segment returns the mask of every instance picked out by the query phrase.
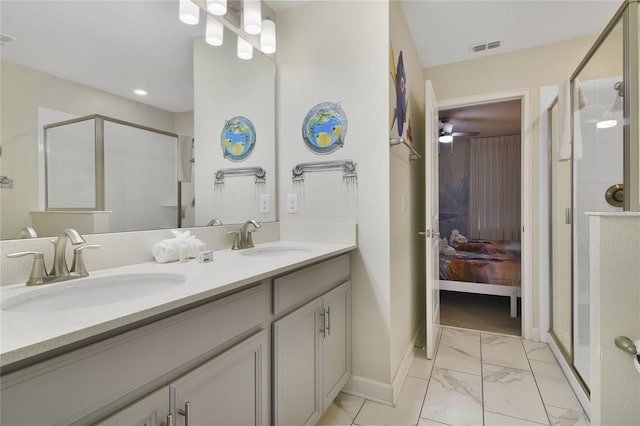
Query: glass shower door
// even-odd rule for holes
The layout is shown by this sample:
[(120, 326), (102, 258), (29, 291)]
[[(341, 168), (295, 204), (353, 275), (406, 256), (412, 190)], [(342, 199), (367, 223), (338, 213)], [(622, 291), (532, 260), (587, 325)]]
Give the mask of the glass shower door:
[(623, 154), (624, 150), (623, 135), (623, 96), (624, 92), (623, 69), (623, 25), (620, 20), (572, 81), (573, 115), (573, 153), (572, 157), (573, 221), (573, 365), (587, 386), (590, 382), (590, 340), (590, 260), (588, 212), (622, 211), (623, 207), (608, 203), (606, 193), (623, 181)]
[(550, 329), (555, 341), (566, 359), (571, 363), (573, 354), (572, 349), (572, 252), (571, 243), (572, 239), (571, 216), (571, 161), (560, 161), (559, 114), (557, 101), (552, 106), (548, 111), (549, 134), (550, 186), (550, 261), (551, 275), (550, 279), (552, 284), (550, 291), (551, 307)]

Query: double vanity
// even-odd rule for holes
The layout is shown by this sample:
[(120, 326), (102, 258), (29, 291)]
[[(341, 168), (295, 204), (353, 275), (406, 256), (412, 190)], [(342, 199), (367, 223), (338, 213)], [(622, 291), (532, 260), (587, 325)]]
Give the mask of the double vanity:
[(267, 424), (314, 424), (351, 376), (351, 307), (350, 252), (356, 246), (346, 243), (317, 243), (277, 241), (257, 245), (254, 249), (214, 251), (214, 262), (142, 263), (92, 272), (90, 277), (35, 287), (17, 285), (2, 287), (1, 313), (2, 423), (14, 425), (57, 424), (138, 425)]

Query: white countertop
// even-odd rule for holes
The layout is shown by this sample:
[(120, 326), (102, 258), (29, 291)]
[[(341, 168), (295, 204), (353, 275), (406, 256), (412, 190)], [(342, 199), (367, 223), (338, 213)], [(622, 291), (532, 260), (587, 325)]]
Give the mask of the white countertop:
[[(77, 309), (43, 312), (20, 312), (0, 311), (0, 366), (6, 366), (132, 324), (175, 309), (252, 284), (269, 277), (277, 275), (354, 250), (356, 245), (339, 243), (318, 243), (278, 241), (259, 245), (255, 247), (303, 247), (310, 251), (298, 251), (279, 256), (246, 256), (237, 251), (223, 250), (214, 252), (214, 261), (210, 263), (199, 263), (194, 260), (184, 263), (175, 262), (162, 264), (150, 262), (90, 272), (90, 278), (124, 274), (147, 273), (170, 273), (186, 275), (186, 281), (171, 288), (146, 296), (125, 301)], [(28, 287), (23, 284), (1, 287), (0, 296), (3, 306), (7, 299), (33, 292), (76, 285), (84, 279), (78, 279), (65, 282)]]

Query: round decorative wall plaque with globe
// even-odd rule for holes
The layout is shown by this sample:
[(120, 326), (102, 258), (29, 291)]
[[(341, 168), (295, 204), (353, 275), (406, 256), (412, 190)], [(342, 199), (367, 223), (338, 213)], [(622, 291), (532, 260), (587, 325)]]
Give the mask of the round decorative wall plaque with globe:
[(302, 135), (306, 145), (312, 152), (319, 154), (328, 154), (343, 146), (347, 129), (347, 119), (346, 115), (338, 103), (325, 102), (316, 105), (308, 112), (305, 118), (302, 129)]
[(256, 140), (256, 134), (254, 125), (248, 118), (241, 116), (237, 116), (226, 121), (221, 134), (221, 146), (224, 158), (234, 161), (241, 161), (245, 159), (250, 155), (254, 148)]

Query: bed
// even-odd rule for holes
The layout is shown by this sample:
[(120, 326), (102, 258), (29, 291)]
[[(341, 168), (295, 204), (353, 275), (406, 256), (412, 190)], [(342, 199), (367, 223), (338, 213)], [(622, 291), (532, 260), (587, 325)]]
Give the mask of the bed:
[(448, 241), (444, 238), (440, 248), (439, 272), (440, 278), (440, 289), (443, 290), (481, 294), (498, 295), (510, 297), (510, 317), (517, 317), (517, 298), (521, 296), (521, 250), (519, 241), (469, 240), (464, 241)]

